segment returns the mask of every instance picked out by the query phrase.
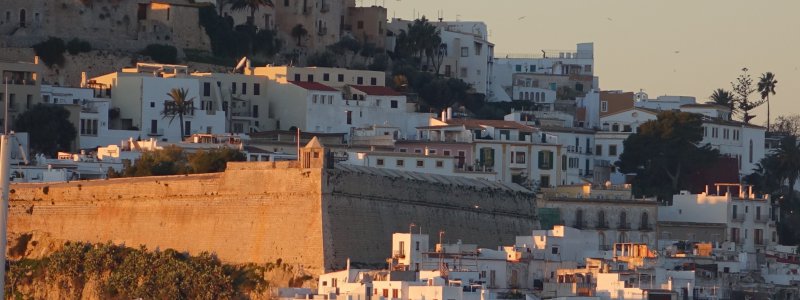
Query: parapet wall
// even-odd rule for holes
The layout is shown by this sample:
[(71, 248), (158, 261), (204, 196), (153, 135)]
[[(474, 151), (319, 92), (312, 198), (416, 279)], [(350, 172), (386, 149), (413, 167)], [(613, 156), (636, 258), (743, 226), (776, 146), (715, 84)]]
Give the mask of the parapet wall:
[(222, 260), (235, 263), (282, 261), (305, 269), (314, 274), (344, 267), (347, 257), (358, 263), (380, 264), (391, 255), (391, 235), (395, 232), (406, 232), (413, 221), (416, 228), (435, 237), (440, 229), (446, 231), (445, 241), (453, 243), (457, 239), (487, 247), (513, 244), (515, 235), (530, 233), (537, 225), (532, 194), (485, 188), (476, 188), (373, 175), (349, 171), (314, 168), (302, 169), (297, 162), (257, 162), (253, 163), (229, 163), (225, 173), (179, 176), (148, 177), (44, 184), (13, 184), (12, 189), (9, 225), (10, 237), (28, 233), (41, 233), (58, 240), (123, 243), (130, 246), (146, 245), (150, 249), (171, 248), (192, 253), (213, 252)]
[(428, 233), (431, 238), (430, 250), (438, 241), (439, 230), (445, 230), (444, 242), (454, 243), (459, 239), (466, 243), (473, 243), (485, 248), (493, 248), (504, 245), (512, 245), (517, 235), (529, 234), (538, 227), (538, 220), (535, 214), (535, 202), (533, 194), (486, 188), (469, 187), (389, 177), (339, 170), (328, 170), (322, 198), (326, 229), (325, 235), (330, 235), (335, 251), (328, 259), (334, 269), (342, 268), (349, 257), (353, 263), (381, 263), (391, 256), (391, 237), (394, 232), (408, 232), (411, 223), (415, 223), (414, 232)]
[(273, 262), (278, 259), (291, 264), (300, 265), (314, 273), (321, 272), (323, 267), (320, 203), (321, 169), (271, 168), (264, 164), (258, 168), (233, 166), (224, 173), (182, 176), (149, 177), (49, 184), (14, 184), (12, 188), (9, 228), (11, 235), (30, 232), (47, 233), (54, 239), (122, 243), (135, 247), (142, 244), (151, 249), (171, 248), (192, 253), (206, 251), (215, 253), (223, 260), (236, 263), (253, 262), (258, 263)]

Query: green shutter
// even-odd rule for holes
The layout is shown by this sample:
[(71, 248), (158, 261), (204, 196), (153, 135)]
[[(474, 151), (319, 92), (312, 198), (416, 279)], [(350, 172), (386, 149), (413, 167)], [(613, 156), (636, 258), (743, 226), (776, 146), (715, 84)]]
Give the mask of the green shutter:
[(550, 164), (549, 164), (547, 169), (550, 170), (554, 169), (553, 168), (554, 162), (554, 153), (551, 151), (547, 151), (547, 153), (549, 156), (549, 160)]
[(543, 167), (544, 153), (543, 151), (539, 151), (538, 154), (538, 168), (540, 169), (544, 169)]

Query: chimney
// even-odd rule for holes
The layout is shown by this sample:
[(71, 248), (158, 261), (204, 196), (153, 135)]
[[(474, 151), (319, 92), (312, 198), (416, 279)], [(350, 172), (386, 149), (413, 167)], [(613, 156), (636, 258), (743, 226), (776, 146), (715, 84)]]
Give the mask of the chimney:
[(453, 113), (452, 107), (448, 107), (446, 111), (447, 111), (447, 120), (451, 120), (452, 118), (452, 111)]
[(346, 270), (348, 270), (349, 272), (351, 263), (349, 256), (346, 261)]
[(428, 147), (426, 146), (424, 149), (424, 155), (427, 156), (430, 154), (430, 151)]
[(81, 88), (85, 88), (86, 87), (87, 79), (87, 75), (85, 71), (81, 72), (81, 79), (80, 86)]
[(443, 122), (447, 122), (447, 119), (446, 110), (443, 110), (441, 113), (441, 121)]
[(38, 64), (36, 65), (40, 64), (40, 60), (39, 56), (34, 56), (34, 64)]

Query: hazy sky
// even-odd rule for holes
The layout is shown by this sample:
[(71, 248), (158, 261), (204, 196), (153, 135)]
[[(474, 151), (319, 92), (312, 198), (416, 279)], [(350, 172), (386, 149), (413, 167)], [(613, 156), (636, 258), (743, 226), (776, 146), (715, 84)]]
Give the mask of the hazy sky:
[[(704, 102), (713, 90), (720, 87), (730, 89), (730, 83), (740, 74), (743, 67), (748, 67), (755, 82), (760, 74), (767, 71), (775, 72), (778, 82), (771, 108), (773, 119), (780, 114), (800, 113), (800, 4), (800, 0), (672, 0), (668, 1), (634, 0), (549, 0), (497, 0), (493, 1), (457, 0), (364, 0), (362, 5), (386, 5), (389, 16), (407, 19), (422, 15), (434, 20), (439, 10), (443, 11), (445, 20), (484, 21), (489, 27), (490, 41), (494, 43), (496, 56), (505, 53), (539, 53), (541, 49), (564, 50), (575, 49), (575, 43), (594, 42), (595, 52), (595, 74), (599, 76), (601, 89), (619, 89), (633, 92), (643, 88), (651, 97), (664, 94), (693, 96)], [(766, 121), (766, 104), (756, 110), (758, 124)]]

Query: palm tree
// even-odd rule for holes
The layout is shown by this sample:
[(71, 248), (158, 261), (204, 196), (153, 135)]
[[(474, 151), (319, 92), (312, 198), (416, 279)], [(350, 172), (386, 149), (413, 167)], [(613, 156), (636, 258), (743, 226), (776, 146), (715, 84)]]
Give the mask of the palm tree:
[(249, 9), (250, 11), (250, 16), (248, 20), (246, 24), (253, 25), (255, 16), (255, 12), (262, 6), (266, 6), (275, 7), (271, 0), (227, 0), (231, 2), (231, 9), (235, 11)]
[(788, 199), (790, 204), (792, 203), (794, 192), (794, 187), (796, 182), (800, 176), (800, 148), (797, 144), (797, 138), (793, 136), (789, 135), (782, 140), (779, 148), (775, 152), (774, 154), (777, 160), (777, 165), (778, 171), (782, 178), (786, 179), (788, 182), (788, 193), (789, 191)]
[(301, 45), (301, 39), (308, 34), (308, 31), (304, 28), (302, 24), (299, 24), (292, 28), (291, 33), (292, 36), (297, 39), (297, 46), (300, 47)]
[(183, 137), (185, 132), (183, 119), (184, 115), (193, 113), (194, 109), (193, 100), (195, 98), (187, 98), (188, 90), (182, 88), (178, 89), (174, 88), (167, 94), (172, 100), (165, 102), (165, 106), (162, 114), (164, 118), (170, 117), (170, 125), (175, 117), (179, 117), (181, 137)]
[(731, 114), (733, 114), (735, 109), (734, 103), (735, 101), (735, 96), (731, 92), (721, 88), (717, 88), (712, 94), (709, 98), (712, 103), (731, 108)]
[(770, 94), (775, 95), (775, 87), (778, 81), (774, 79), (776, 78), (772, 72), (768, 72), (761, 75), (758, 84), (758, 91), (760, 93), (762, 100), (766, 100), (767, 106), (767, 131), (771, 130), (770, 129), (770, 109), (769, 96)]

